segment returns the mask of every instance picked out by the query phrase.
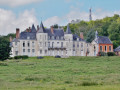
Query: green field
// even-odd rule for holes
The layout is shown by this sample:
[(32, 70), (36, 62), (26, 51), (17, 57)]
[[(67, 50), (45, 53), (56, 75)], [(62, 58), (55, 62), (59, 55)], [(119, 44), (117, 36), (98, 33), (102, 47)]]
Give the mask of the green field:
[(43, 59), (36, 59), (35, 57), (24, 60), (9, 60), (2, 62), (0, 62), (0, 90), (120, 90), (120, 57), (115, 57), (117, 56), (113, 57), (72, 57), (65, 59), (59, 59), (52, 57), (46, 57)]

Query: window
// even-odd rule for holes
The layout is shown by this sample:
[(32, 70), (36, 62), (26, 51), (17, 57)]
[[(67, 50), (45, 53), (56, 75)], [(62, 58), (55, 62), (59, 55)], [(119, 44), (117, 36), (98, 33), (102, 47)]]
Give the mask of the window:
[(25, 47), (25, 42), (23, 42), (23, 47)]
[(77, 47), (79, 47), (79, 43), (77, 43)]
[(59, 39), (59, 36), (56, 38)]
[(61, 47), (63, 47), (63, 42), (61, 42)]
[(45, 36), (45, 41), (46, 39), (46, 34)]
[(47, 45), (45, 41), (45, 43), (45, 48)]
[(28, 47), (30, 47), (30, 43), (28, 41)]
[(32, 43), (32, 47), (36, 46), (35, 45), (33, 41)]
[(39, 42), (40, 46), (41, 48), (42, 46), (42, 42)]
[(73, 47), (75, 47), (75, 42), (73, 42)]
[(23, 52), (25, 52), (25, 49), (23, 49)]
[(30, 53), (30, 49), (28, 49), (29, 54)]
[(54, 42), (52, 42), (52, 47), (54, 47)]
[(105, 51), (107, 51), (107, 46), (105, 46)]
[(36, 52), (34, 51), (36, 50), (32, 49), (32, 53)]
[(47, 50), (45, 50), (45, 54), (47, 54)]
[(111, 46), (109, 46), (109, 51), (111, 51)]
[(48, 42), (48, 47), (50, 47), (50, 42)]
[(100, 46), (100, 51), (102, 51), (102, 46)]
[(15, 42), (15, 45), (17, 45), (17, 42)]
[(18, 51), (15, 51), (15, 55), (17, 56), (18, 55)]
[(56, 43), (59, 44), (59, 42)]
[(40, 50), (40, 54), (42, 54), (42, 50)]
[(41, 40), (41, 36), (40, 34), (40, 38)]
[(87, 43), (87, 48), (89, 46)]
[(81, 48), (83, 48), (83, 43), (81, 43)]
[(54, 36), (52, 36), (52, 39), (54, 39)]
[(28, 39), (30, 39), (29, 35), (27, 38)]

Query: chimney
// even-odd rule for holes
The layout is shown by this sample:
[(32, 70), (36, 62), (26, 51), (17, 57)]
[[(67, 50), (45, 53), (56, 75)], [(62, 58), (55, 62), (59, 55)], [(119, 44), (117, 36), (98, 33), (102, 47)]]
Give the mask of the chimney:
[(51, 33), (54, 34), (54, 29), (52, 25), (51, 28)]
[(20, 35), (20, 31), (19, 28), (16, 28), (16, 39), (18, 39)]
[(29, 29), (27, 27), (26, 32), (29, 32)]
[(9, 37), (10, 41), (11, 43), (12, 41), (12, 36)]
[(31, 27), (29, 27), (29, 32), (31, 32)]
[(37, 33), (39, 30), (39, 25), (37, 25)]
[(83, 39), (84, 39), (83, 32), (80, 32), (80, 38)]

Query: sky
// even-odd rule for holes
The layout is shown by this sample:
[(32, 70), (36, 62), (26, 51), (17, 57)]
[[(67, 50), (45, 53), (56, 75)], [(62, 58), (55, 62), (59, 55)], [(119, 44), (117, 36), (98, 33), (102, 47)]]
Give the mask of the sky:
[(14, 33), (16, 32), (16, 28), (20, 28), (20, 31), (24, 31), (27, 28), (32, 26), (33, 23), (35, 26), (40, 25), (41, 21), (43, 22), (44, 26), (48, 28), (52, 25), (57, 24), (61, 26), (66, 25), (73, 20), (79, 19), (82, 20), (88, 21), (89, 19), (89, 8), (92, 8), (92, 16), (93, 20), (100, 19), (101, 19), (107, 16), (112, 16), (115, 14), (120, 14), (120, 0), (18, 0), (0, 0), (0, 35), (6, 35), (9, 33)]

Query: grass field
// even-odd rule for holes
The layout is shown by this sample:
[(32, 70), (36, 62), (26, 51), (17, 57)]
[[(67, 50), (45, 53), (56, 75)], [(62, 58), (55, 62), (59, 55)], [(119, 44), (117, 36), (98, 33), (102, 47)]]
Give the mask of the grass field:
[(72, 57), (65, 59), (59, 59), (52, 57), (46, 57), (43, 59), (36, 59), (35, 57), (24, 60), (10, 60), (2, 62), (0, 62), (0, 90), (120, 90), (120, 57)]

